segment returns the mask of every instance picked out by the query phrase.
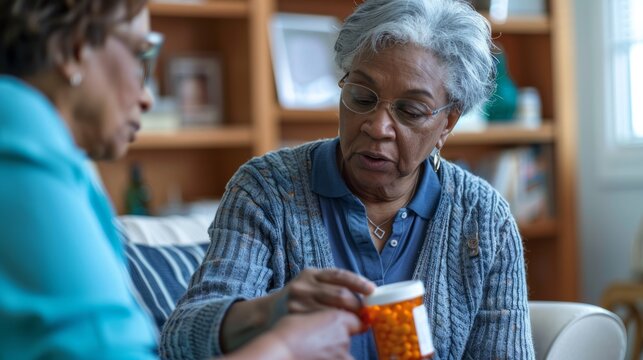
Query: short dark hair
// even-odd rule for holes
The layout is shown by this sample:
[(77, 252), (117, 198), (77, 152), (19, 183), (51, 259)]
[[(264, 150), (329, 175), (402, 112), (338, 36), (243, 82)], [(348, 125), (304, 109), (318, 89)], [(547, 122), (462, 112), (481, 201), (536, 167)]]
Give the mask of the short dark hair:
[(0, 74), (7, 74), (19, 77), (29, 76), (52, 67), (56, 56), (61, 56), (66, 59), (73, 55), (73, 46), (78, 41), (83, 41), (92, 46), (102, 46), (107, 36), (113, 27), (120, 22), (129, 20), (136, 16), (146, 4), (147, 0), (0, 0)]

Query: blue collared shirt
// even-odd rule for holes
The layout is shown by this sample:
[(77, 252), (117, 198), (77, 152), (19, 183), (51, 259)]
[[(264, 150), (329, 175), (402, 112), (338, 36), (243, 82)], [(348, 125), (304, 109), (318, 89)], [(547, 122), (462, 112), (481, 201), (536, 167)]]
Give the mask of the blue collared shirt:
[[(411, 279), (430, 218), (434, 215), (440, 196), (441, 188), (438, 177), (430, 165), (428, 159), (423, 162), (423, 168), (415, 194), (407, 206), (400, 209), (393, 219), (392, 232), (381, 252), (377, 250), (370, 237), (365, 207), (358, 197), (352, 194), (341, 176), (336, 160), (337, 148), (340, 140), (336, 139), (317, 148), (313, 155), (313, 165), (312, 191), (320, 196), (320, 203), (323, 220), (327, 231), (336, 266), (358, 273), (375, 282), (378, 286), (395, 282)], [(377, 358), (374, 341), (370, 332), (353, 337), (351, 344), (351, 352), (355, 359), (370, 359)]]

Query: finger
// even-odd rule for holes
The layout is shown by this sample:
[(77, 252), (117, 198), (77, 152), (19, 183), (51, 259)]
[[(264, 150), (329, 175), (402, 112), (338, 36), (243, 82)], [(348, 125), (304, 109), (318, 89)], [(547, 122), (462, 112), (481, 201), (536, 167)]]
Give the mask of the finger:
[(305, 302), (297, 301), (293, 301), (288, 304), (288, 313), (291, 314), (314, 313), (319, 311), (336, 310), (336, 307), (325, 305), (315, 301), (309, 301)]
[(347, 270), (334, 268), (332, 269), (324, 269), (317, 272), (314, 276), (317, 281), (343, 286), (354, 292), (365, 295), (368, 295), (373, 292), (376, 287), (374, 283), (360, 275)]
[(341, 302), (330, 300), (319, 300), (323, 297), (317, 295), (325, 291), (335, 291), (332, 289), (326, 289), (327, 284), (319, 283), (311, 277), (294, 280), (288, 285), (287, 304), (288, 313), (304, 313), (328, 309), (337, 307), (341, 305)]
[(312, 294), (314, 301), (323, 305), (329, 306), (357, 313), (362, 308), (362, 301), (350, 290), (343, 286), (334, 285), (327, 283), (320, 283)]

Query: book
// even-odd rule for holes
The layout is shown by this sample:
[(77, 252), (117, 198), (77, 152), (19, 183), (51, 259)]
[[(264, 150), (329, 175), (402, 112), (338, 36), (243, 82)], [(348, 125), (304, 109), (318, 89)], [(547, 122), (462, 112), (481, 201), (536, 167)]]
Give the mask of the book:
[(550, 208), (551, 198), (551, 179), (549, 178), (548, 163), (545, 159), (547, 152), (537, 146), (531, 147), (521, 147), (495, 152), (483, 158), (473, 169), (474, 173), (486, 180), (494, 187), (509, 204), (512, 212), (518, 222), (530, 222), (543, 217), (551, 216), (552, 212)]

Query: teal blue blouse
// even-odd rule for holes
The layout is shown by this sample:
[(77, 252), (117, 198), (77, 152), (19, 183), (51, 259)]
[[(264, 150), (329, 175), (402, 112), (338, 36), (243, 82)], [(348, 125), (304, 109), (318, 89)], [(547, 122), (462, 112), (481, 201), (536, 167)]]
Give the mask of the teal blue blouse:
[(51, 103), (39, 92), (15, 78), (0, 75), (0, 358), (13, 359), (154, 359), (155, 333), (150, 320), (131, 295), (122, 246), (113, 225), (114, 213), (102, 190), (95, 180), (85, 155), (74, 143), (69, 131)]

